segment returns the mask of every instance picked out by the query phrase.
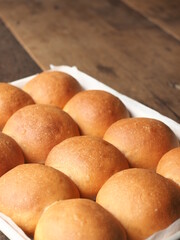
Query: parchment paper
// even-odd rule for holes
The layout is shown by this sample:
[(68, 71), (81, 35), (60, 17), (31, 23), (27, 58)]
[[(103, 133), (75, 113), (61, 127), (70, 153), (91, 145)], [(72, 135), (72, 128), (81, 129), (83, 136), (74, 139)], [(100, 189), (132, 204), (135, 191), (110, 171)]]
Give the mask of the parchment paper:
[[(81, 85), (84, 89), (99, 89), (107, 91), (111, 93), (120, 98), (123, 103), (125, 104), (132, 116), (137, 117), (145, 117), (154, 118), (160, 120), (166, 124), (172, 129), (180, 140), (180, 124), (167, 117), (162, 115), (156, 111), (126, 96), (119, 93), (111, 88), (100, 82), (88, 75), (80, 71), (76, 67), (62, 66), (56, 66), (50, 65), (51, 70), (62, 71), (67, 73), (71, 75), (78, 80)], [(11, 240), (30, 240), (23, 232), (11, 219), (4, 215), (5, 214), (0, 213), (0, 230)], [(180, 218), (166, 229), (154, 234), (146, 240), (180, 240)], [(26, 82), (30, 80), (33, 76), (32, 76), (16, 81), (12, 82), (11, 84), (21, 88)]]

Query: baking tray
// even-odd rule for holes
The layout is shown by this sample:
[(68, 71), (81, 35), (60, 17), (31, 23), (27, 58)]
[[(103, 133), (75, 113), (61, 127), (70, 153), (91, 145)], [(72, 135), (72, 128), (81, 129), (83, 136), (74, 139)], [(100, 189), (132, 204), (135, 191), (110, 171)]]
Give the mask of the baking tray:
[[(58, 66), (50, 65), (50, 71), (62, 71), (67, 73), (74, 77), (81, 85), (85, 90), (95, 89), (104, 90), (109, 92), (118, 97), (126, 106), (130, 113), (132, 117), (147, 117), (157, 119), (163, 122), (171, 128), (180, 140), (180, 124), (169, 118), (150, 108), (118, 92), (104, 84), (100, 82), (94, 78), (78, 70), (77, 67), (62, 66)], [(18, 226), (8, 217), (1, 213), (0, 214), (0, 231), (6, 235), (10, 240), (30, 240)], [(148, 240), (176, 240), (180, 239), (180, 219), (179, 219), (171, 225), (166, 229), (155, 234), (148, 238)], [(30, 80), (35, 76), (31, 76), (9, 83), (11, 84), (20, 88), (21, 88)]]

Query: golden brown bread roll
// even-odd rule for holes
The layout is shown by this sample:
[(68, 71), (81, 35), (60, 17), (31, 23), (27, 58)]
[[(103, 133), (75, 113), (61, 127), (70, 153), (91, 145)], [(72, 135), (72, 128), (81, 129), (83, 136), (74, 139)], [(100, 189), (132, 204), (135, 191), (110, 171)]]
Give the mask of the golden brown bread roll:
[(105, 132), (110, 125), (119, 119), (129, 117), (129, 113), (124, 105), (118, 98), (107, 92), (100, 90), (86, 90), (88, 91), (83, 91), (77, 94), (72, 98), (68, 102), (65, 106), (64, 109), (77, 123), (79, 125), (81, 133), (84, 135), (90, 135), (99, 137), (103, 137)]
[(99, 205), (91, 200), (83, 199), (75, 199), (62, 201), (57, 202), (49, 207), (42, 215), (37, 225), (35, 232), (35, 240), (91, 240), (101, 240), (105, 239), (110, 240), (126, 240), (126, 235), (124, 230), (118, 221), (109, 213)]
[(167, 227), (177, 219), (180, 218), (180, 190), (177, 185), (156, 173), (152, 170), (146, 169), (138, 169), (134, 168), (132, 169), (125, 170), (115, 174), (104, 184), (98, 193), (96, 201), (102, 206), (116, 217), (121, 223), (125, 229), (129, 240), (140, 240), (145, 239), (156, 232)]
[(71, 178), (79, 188), (82, 197), (90, 198), (94, 199), (97, 193), (106, 180), (110, 177), (116, 172), (128, 168), (128, 163), (126, 159), (119, 150), (109, 143), (105, 141), (100, 138), (89, 136), (80, 136), (76, 137), (73, 137), (65, 140), (53, 148), (48, 155), (45, 164), (49, 166), (53, 167), (61, 171)]
[(162, 157), (159, 162), (157, 167), (156, 172), (163, 176), (172, 180), (178, 184), (180, 187), (180, 147), (176, 148), (175, 148), (169, 151), (165, 154)]
[(74, 136), (79, 135), (79, 131), (77, 125), (69, 115), (57, 107), (48, 105), (34, 104), (20, 109), (11, 116), (3, 129), (3, 132), (15, 139), (22, 149), (23, 150), (26, 162), (31, 162), (44, 163), (47, 156), (49, 152), (54, 146), (62, 141), (67, 138)]
[(104, 139), (109, 142), (115, 146), (125, 155), (129, 162), (131, 167), (147, 168), (155, 170), (160, 159), (166, 152), (175, 147), (179, 146), (179, 142), (177, 138), (170, 128), (162, 122), (158, 120), (147, 118), (130, 118), (128, 119), (123, 119), (112, 124), (106, 132), (104, 136)]
[(49, 72), (43, 72), (34, 77), (34, 78), (27, 83), (25, 85), (23, 89), (30, 95), (31, 95), (35, 102), (41, 104), (50, 104), (63, 108), (67, 101), (71, 98), (77, 93), (82, 90), (80, 84), (71, 76), (62, 72), (53, 71)]
[(0, 177), (5, 173), (16, 166), (24, 163), (24, 157), (21, 149), (17, 143), (16, 144), (15, 140), (8, 136), (0, 132)]
[(20, 89), (7, 83), (0, 83), (0, 129), (1, 131), (7, 121), (11, 115), (19, 109), (27, 105), (34, 104), (34, 102), (33, 100), (27, 93)]
[(28, 235), (33, 236), (36, 225), (41, 214), (46, 207), (56, 201), (65, 199), (74, 198), (78, 198), (79, 194), (78, 190), (76, 186), (67, 176), (60, 172), (50, 167), (45, 166), (40, 164), (24, 164), (16, 167), (12, 169), (0, 178), (0, 211), (8, 216), (28, 234)]

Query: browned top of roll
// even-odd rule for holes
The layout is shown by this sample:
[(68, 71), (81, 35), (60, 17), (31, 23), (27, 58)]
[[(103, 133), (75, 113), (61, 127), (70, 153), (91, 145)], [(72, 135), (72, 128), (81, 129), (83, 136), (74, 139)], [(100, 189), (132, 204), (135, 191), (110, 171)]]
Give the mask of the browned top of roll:
[(116, 172), (128, 168), (128, 163), (126, 159), (118, 149), (109, 143), (105, 141), (100, 138), (89, 136), (80, 136), (76, 137), (73, 137), (65, 140), (53, 148), (48, 155), (45, 164), (53, 167), (63, 172), (71, 178), (75, 182), (79, 189), (82, 197), (91, 198), (95, 198), (97, 193), (106, 180), (110, 177)]
[(15, 140), (8, 136), (0, 132), (0, 176), (1, 176), (12, 168), (20, 164), (23, 164), (24, 162), (24, 157), (21, 149), (17, 143), (16, 144)]
[(57, 107), (48, 105), (35, 104), (33, 105), (27, 106), (15, 112), (7, 122), (3, 130), (3, 132), (15, 139), (22, 149), (24, 153), (27, 162), (36, 162), (43, 163), (45, 160), (49, 152), (54, 146), (62, 141), (67, 138), (74, 136), (79, 135), (79, 131), (77, 125), (69, 115)]
[(158, 164), (156, 171), (163, 176), (172, 180), (178, 184), (180, 187), (180, 147), (176, 148), (175, 148), (169, 151), (165, 154), (163, 155)]
[(82, 90), (80, 85), (76, 79), (75, 79), (71, 76), (65, 73), (56, 71), (52, 71), (50, 72), (43, 72), (34, 77), (34, 78), (27, 83), (25, 85), (23, 89), (30, 95), (31, 95), (35, 102), (41, 104), (49, 104), (57, 106), (61, 108), (63, 108), (67, 101), (71, 98), (77, 93)]
[(103, 185), (98, 194), (96, 200), (101, 205), (116, 217), (121, 222), (125, 229), (130, 240), (138, 240), (145, 239), (154, 233), (167, 227), (177, 219), (180, 218), (180, 189), (172, 182), (149, 169), (138, 169), (134, 168), (132, 169), (128, 169), (115, 174)]
[(126, 240), (126, 234), (121, 226), (114, 217), (99, 205), (92, 201), (85, 199), (73, 199), (71, 200), (59, 201), (48, 208), (42, 215), (38, 223), (35, 233), (35, 240), (42, 240), (46, 239), (51, 240), (67, 239), (80, 240), (100, 240), (104, 239), (121, 240)]
[(14, 220), (16, 224), (20, 226), (28, 235), (33, 235), (37, 222), (41, 214), (46, 207), (56, 201), (66, 199), (79, 197), (79, 193), (77, 188), (73, 182), (64, 174), (50, 167), (38, 164), (22, 164), (12, 169), (0, 178), (0, 212), (2, 212)]
[(18, 110), (19, 109), (27, 105), (33, 104), (34, 102), (33, 100), (27, 93), (20, 89), (14, 86), (7, 83), (0, 83), (0, 130), (3, 128), (6, 122), (12, 114)]
[(125, 106), (118, 98), (111, 94), (107, 92), (100, 90), (86, 90), (88, 91), (83, 91), (77, 94), (65, 105), (64, 109), (78, 124), (83, 135), (91, 135), (99, 137), (102, 137), (109, 126), (116, 121), (122, 118), (125, 118), (129, 116), (129, 114)]
[(175, 147), (179, 146), (179, 142), (177, 138), (170, 128), (162, 122), (158, 120), (147, 118), (130, 118), (128, 119), (123, 119), (118, 121), (111, 125), (104, 135), (104, 139), (114, 145), (125, 155), (129, 162), (131, 167), (149, 168), (155, 170), (158, 163), (160, 159), (166, 152)]

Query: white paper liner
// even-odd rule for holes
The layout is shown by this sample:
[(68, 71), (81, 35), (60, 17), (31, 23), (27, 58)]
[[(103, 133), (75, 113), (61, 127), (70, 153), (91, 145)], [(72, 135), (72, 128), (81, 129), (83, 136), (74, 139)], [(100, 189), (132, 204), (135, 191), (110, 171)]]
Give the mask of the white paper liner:
[(146, 240), (179, 240), (180, 238), (180, 219), (179, 219), (177, 220), (167, 228), (164, 230), (158, 232), (154, 234)]
[(5, 235), (11, 240), (30, 240), (30, 238), (28, 238), (25, 234), (11, 219), (3, 214), (4, 213), (0, 213), (0, 231)]
[(121, 100), (126, 106), (129, 111), (133, 117), (145, 117), (154, 118), (159, 120), (163, 122), (170, 127), (180, 140), (180, 124), (169, 118), (150, 108), (142, 104), (137, 101), (122, 94), (118, 92), (104, 84), (84, 73), (78, 70), (77, 67), (62, 66), (58, 66), (50, 65), (51, 70), (61, 71), (65, 72), (71, 75), (78, 80), (83, 87), (84, 88), (88, 90), (89, 89), (98, 89), (107, 91), (111, 93), (121, 99)]
[[(180, 140), (180, 124), (167, 117), (162, 115), (156, 111), (124, 95), (119, 93), (113, 89), (84, 73), (78, 70), (77, 67), (62, 66), (58, 66), (50, 65), (51, 70), (62, 71), (67, 73), (71, 75), (78, 80), (82, 87), (87, 90), (90, 89), (98, 89), (107, 91), (111, 93), (121, 99), (121, 100), (126, 106), (129, 111), (133, 117), (147, 117), (157, 119), (163, 122), (171, 128)], [(0, 213), (0, 231), (4, 233), (10, 240), (31, 240), (24, 233), (11, 219), (4, 215), (5, 214)], [(167, 228), (154, 234), (146, 240), (180, 240), (180, 218), (176, 221)], [(24, 78), (10, 83), (13, 85), (22, 88), (25, 84), (27, 82), (35, 76), (31, 76), (26, 78)]]

